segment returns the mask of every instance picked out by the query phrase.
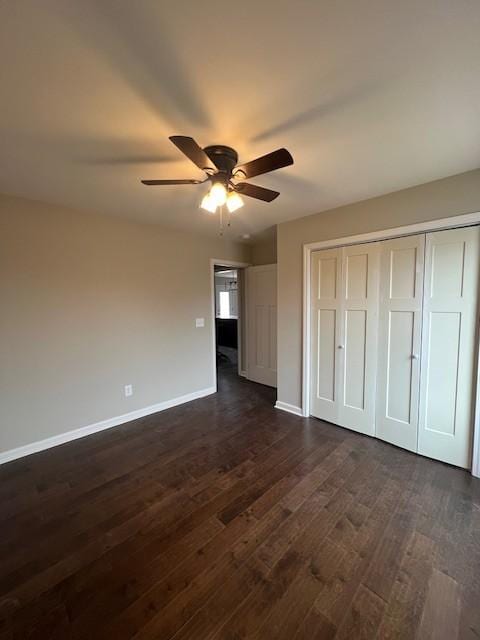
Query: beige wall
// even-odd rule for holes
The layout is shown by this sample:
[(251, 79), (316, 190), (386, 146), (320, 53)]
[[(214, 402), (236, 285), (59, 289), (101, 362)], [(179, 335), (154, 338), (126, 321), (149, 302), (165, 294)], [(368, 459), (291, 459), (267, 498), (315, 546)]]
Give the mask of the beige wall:
[(266, 237), (261, 238), (252, 245), (251, 261), (253, 265), (258, 265), (273, 264), (277, 262), (277, 244), (276, 233), (272, 232)]
[(303, 244), (405, 225), (445, 217), (480, 211), (480, 169), (430, 183), (281, 224), (277, 228), (278, 268), (278, 400), (300, 407), (301, 403), (302, 338), (302, 274)]
[[(0, 195), (0, 452), (209, 387), (213, 384), (212, 371), (210, 257), (249, 261), (250, 248), (219, 239), (195, 236), (107, 217), (90, 215), (22, 199)], [(134, 385), (134, 396), (124, 398), (124, 384)], [(205, 317), (205, 328), (195, 329), (195, 317)]]

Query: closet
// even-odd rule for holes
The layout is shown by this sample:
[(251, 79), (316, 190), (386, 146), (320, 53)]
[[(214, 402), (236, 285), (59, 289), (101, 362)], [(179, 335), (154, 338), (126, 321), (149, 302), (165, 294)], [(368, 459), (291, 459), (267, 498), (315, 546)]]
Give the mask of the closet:
[(479, 226), (414, 235), (388, 240), (313, 252), (311, 262), (311, 296), (310, 413), (316, 417), (383, 440), (414, 452), (466, 468), (470, 467), (473, 425), (473, 406), (475, 393), (478, 290), (480, 258), (480, 231)]

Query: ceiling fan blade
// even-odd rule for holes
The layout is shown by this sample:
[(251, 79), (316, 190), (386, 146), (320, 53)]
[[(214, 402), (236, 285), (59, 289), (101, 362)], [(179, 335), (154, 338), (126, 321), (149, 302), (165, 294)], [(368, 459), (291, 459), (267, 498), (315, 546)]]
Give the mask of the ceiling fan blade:
[(145, 185), (151, 186), (160, 185), (171, 185), (192, 184), (200, 184), (205, 181), (190, 179), (182, 179), (176, 180), (140, 180)]
[(238, 165), (233, 172), (241, 171), (248, 178), (254, 177), (293, 164), (293, 159), (290, 153), (284, 148), (282, 148), (242, 165)]
[(235, 185), (235, 191), (243, 195), (244, 195), (268, 202), (272, 201), (280, 195), (279, 192), (268, 189), (255, 185), (248, 183), (243, 182)]
[(215, 172), (218, 170), (213, 163), (201, 147), (197, 144), (193, 138), (184, 136), (172, 136), (169, 138), (171, 142), (195, 164), (201, 169), (204, 170), (208, 169)]

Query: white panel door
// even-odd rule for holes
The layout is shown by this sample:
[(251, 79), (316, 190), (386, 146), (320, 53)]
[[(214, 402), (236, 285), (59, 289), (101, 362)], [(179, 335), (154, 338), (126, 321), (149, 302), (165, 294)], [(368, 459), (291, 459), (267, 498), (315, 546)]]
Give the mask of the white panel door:
[(310, 413), (314, 416), (334, 423), (338, 422), (339, 408), (339, 381), (342, 375), (338, 368), (341, 362), (340, 345), (342, 270), (341, 266), (342, 254), (341, 249), (312, 252), (311, 267), (311, 393)]
[(314, 416), (369, 435), (374, 435), (375, 427), (376, 332), (378, 307), (378, 245), (373, 243), (330, 250), (320, 251), (312, 253), (311, 276), (311, 399), (310, 412)]
[(417, 451), (418, 416), (422, 313), (424, 255), (425, 235), (421, 234), (381, 242), (380, 306), (378, 340), (378, 362), (376, 435), (383, 440), (412, 451)]
[(277, 264), (248, 267), (247, 270), (247, 378), (253, 381), (274, 387), (277, 385)]
[(480, 231), (478, 227), (427, 233), (426, 254), (421, 393), (418, 453), (465, 468), (470, 468), (471, 460), (475, 364), (478, 294)]
[(342, 248), (342, 307), (340, 333), (341, 339), (339, 346), (339, 373), (341, 377), (339, 381), (339, 405), (338, 424), (368, 435), (375, 435), (375, 391), (376, 385), (379, 261), (379, 251), (378, 242), (346, 247)]

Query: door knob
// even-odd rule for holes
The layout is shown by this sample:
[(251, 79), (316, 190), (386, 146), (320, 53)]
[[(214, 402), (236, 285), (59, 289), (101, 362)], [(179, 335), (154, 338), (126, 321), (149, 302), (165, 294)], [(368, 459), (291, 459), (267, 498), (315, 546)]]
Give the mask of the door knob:
[(416, 354), (412, 354), (411, 358), (415, 360), (418, 359), (418, 355)]
[(344, 349), (344, 345), (342, 344), (340, 345), (338, 345), (338, 349)]

